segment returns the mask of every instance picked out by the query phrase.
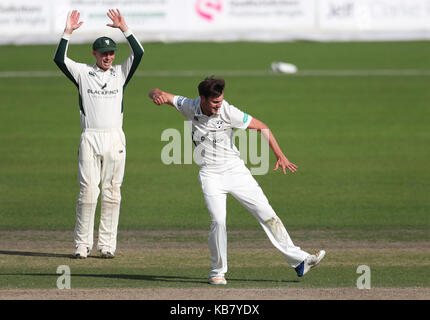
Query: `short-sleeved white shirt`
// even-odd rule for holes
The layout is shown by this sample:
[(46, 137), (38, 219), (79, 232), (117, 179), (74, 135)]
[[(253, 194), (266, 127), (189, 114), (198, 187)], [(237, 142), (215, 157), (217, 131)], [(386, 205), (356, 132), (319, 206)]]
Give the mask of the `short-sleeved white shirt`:
[(195, 146), (194, 151), (194, 159), (197, 164), (202, 167), (213, 167), (217, 168), (227, 166), (233, 161), (240, 160), (240, 154), (234, 143), (233, 137), (234, 133), (234, 129), (247, 129), (253, 117), (230, 104), (224, 99), (218, 113), (209, 117), (203, 114), (200, 105), (201, 101), (200, 97), (193, 99), (180, 96), (175, 96), (173, 102), (176, 109), (180, 112), (190, 121), (191, 127), (192, 139)]

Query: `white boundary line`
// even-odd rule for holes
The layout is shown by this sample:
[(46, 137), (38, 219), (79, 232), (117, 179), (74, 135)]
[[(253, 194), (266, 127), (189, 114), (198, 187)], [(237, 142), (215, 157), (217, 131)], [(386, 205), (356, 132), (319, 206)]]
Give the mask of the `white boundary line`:
[[(176, 71), (172, 70), (160, 71), (137, 71), (134, 76), (143, 77), (198, 77), (211, 75), (236, 77), (245, 76), (256, 77), (279, 76), (302, 77), (363, 77), (386, 76), (397, 76), (401, 77), (406, 76), (410, 77), (417, 76), (430, 76), (430, 70), (400, 69), (396, 70), (393, 69), (389, 70), (305, 70), (292, 74), (288, 74), (276, 73), (271, 71), (261, 70), (217, 70), (213, 71), (181, 70)], [(63, 76), (60, 71), (0, 71), (0, 78), (46, 78)]]

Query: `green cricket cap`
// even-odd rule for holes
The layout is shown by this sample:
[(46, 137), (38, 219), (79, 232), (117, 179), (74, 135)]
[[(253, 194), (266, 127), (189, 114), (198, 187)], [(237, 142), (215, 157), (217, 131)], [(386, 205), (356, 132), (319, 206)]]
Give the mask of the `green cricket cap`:
[(102, 52), (115, 51), (117, 50), (116, 44), (111, 38), (103, 36), (104, 37), (97, 38), (94, 42), (92, 47), (94, 51)]

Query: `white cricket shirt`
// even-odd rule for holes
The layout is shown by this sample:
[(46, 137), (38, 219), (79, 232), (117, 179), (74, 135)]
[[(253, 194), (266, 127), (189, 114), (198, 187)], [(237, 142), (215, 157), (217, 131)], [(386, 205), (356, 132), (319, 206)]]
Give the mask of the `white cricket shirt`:
[(123, 118), (123, 92), (127, 83), (136, 69), (143, 54), (143, 48), (129, 29), (123, 34), (127, 39), (132, 51), (128, 58), (122, 64), (114, 65), (106, 72), (95, 64), (91, 65), (76, 62), (67, 57), (67, 52), (70, 35), (64, 34), (57, 49), (54, 60), (60, 68), (78, 88), (79, 92), (80, 120), (82, 129), (111, 129), (122, 128)]
[(242, 129), (246, 129), (250, 124), (252, 117), (230, 104), (224, 99), (218, 113), (209, 117), (203, 114), (200, 106), (201, 98), (192, 99), (180, 96), (175, 96), (173, 102), (176, 109), (180, 112), (190, 121), (191, 127), (192, 139), (195, 146), (194, 151), (194, 159), (197, 164), (202, 167), (212, 167), (216, 168), (228, 166), (233, 161), (241, 160), (239, 151), (235, 146), (233, 138), (235, 128)]

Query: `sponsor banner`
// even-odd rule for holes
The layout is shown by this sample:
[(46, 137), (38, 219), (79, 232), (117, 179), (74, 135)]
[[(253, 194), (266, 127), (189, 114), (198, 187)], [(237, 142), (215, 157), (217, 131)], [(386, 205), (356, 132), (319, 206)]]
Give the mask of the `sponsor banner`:
[(50, 1), (40, 1), (18, 0), (1, 0), (0, 5), (0, 38), (1, 38), (9, 34), (15, 35), (24, 34), (46, 34), (50, 32), (50, 26), (52, 19)]
[(210, 41), (215, 40), (219, 41), (245, 38), (251, 40), (260, 37), (268, 37), (294, 30), (311, 30), (315, 25), (315, 0), (309, 0), (185, 0), (141, 0), (137, 1), (81, 0), (62, 0), (54, 3), (54, 32), (59, 33), (63, 30), (67, 12), (73, 8), (79, 8), (84, 25), (80, 32), (83, 37), (89, 33), (98, 33), (103, 32), (116, 40), (120, 40), (115, 30), (111, 30), (105, 25), (110, 22), (106, 15), (108, 8), (120, 8), (121, 13), (126, 17), (128, 25), (138, 34), (142, 34), (145, 39), (160, 41)]
[(246, 0), (0, 0), (0, 44), (13, 43), (56, 43), (64, 30), (67, 13), (73, 9), (81, 11), (82, 27), (73, 34), (73, 43), (91, 42), (97, 37), (104, 35), (111, 37), (117, 41), (124, 41), (122, 34), (117, 30), (106, 26), (110, 21), (106, 14), (109, 8), (119, 8), (125, 17), (128, 24), (142, 42), (158, 41), (284, 41), (305, 39), (321, 41), (366, 40), (395, 40), (424, 39), (430, 38), (430, 0)]
[(410, 0), (406, 1), (402, 0), (320, 0), (318, 14), (319, 28), (323, 31), (336, 30), (345, 32), (348, 31), (408, 31), (430, 29), (430, 1), (426, 0)]
[(315, 14), (315, 1), (311, 0), (305, 1), (271, 0), (198, 0), (189, 2), (190, 6), (187, 12), (185, 28), (191, 30), (197, 25), (204, 30), (221, 30), (225, 29), (242, 30), (271, 30), (275, 32), (281, 30), (286, 31), (290, 31), (296, 28), (305, 29), (310, 29), (314, 28), (315, 24), (314, 18)]
[(174, 27), (175, 17), (175, 10), (171, 9), (175, 7), (175, 3), (179, 3), (183, 1), (167, 0), (118, 0), (114, 1), (110, 0), (63, 0), (61, 1), (55, 1), (54, 18), (54, 32), (60, 32), (64, 29), (67, 13), (73, 9), (79, 10), (81, 14), (81, 20), (84, 21), (83, 32), (97, 32), (110, 27), (105, 26), (112, 21), (105, 15), (109, 9), (119, 9), (126, 19), (127, 24), (133, 27), (133, 30), (144, 30), (150, 32), (164, 32), (168, 30), (172, 31)]
[(122, 15), (126, 18), (126, 22), (135, 33), (142, 33), (149, 36), (154, 40), (162, 40), (163, 34), (175, 31), (175, 10), (172, 10), (179, 1), (171, 0), (70, 0), (62, 0), (54, 2), (53, 28), (52, 32), (58, 35), (62, 34), (68, 12), (74, 9), (78, 10), (81, 14), (80, 18), (84, 23), (80, 29), (76, 31), (73, 35), (74, 40), (78, 42), (90, 41), (90, 40), (103, 35), (111, 37), (116, 41), (124, 41), (122, 34), (116, 29), (111, 28), (107, 26), (111, 21), (106, 14), (109, 9), (119, 9)]
[(175, 10), (176, 14), (174, 18), (175, 32), (166, 35), (171, 41), (229, 41), (248, 40), (271, 41), (284, 39), (286, 34), (294, 33), (298, 30), (312, 30), (315, 26), (315, 0), (298, 0), (294, 1), (288, 0), (191, 0), (189, 1), (176, 1), (174, 5), (179, 6)]

